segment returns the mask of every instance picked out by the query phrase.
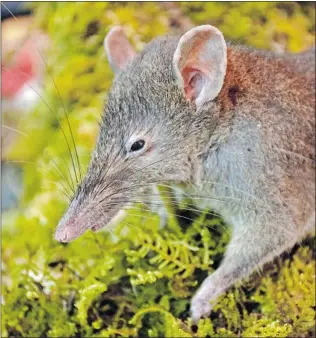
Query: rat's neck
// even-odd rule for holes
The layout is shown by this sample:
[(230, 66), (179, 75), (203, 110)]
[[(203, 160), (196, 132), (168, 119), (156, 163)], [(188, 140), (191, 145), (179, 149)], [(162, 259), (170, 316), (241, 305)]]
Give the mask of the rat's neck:
[(202, 154), (202, 158), (212, 150), (216, 151), (226, 141), (230, 134), (233, 121), (241, 113), (249, 111), (249, 109), (242, 109), (247, 106), (251, 106), (251, 109), (255, 109), (256, 102), (261, 102), (264, 94), (262, 92), (268, 81), (266, 73), (272, 70), (275, 66), (276, 58), (270, 57), (268, 53), (252, 51), (243, 47), (228, 46), (227, 55), (227, 66), (225, 78), (223, 86), (217, 98), (212, 102), (205, 106), (203, 111), (207, 117), (205, 121), (209, 121), (207, 127), (209, 134), (204, 140), (206, 146), (203, 150)]
[(260, 87), (264, 87), (263, 83), (266, 81), (265, 76), (264, 67), (273, 68), (273, 66), (267, 63), (264, 55), (260, 55), (245, 48), (239, 47), (231, 47), (229, 46), (227, 50), (227, 68), (223, 87), (218, 97), (217, 101), (220, 105), (222, 111), (230, 111), (234, 110), (236, 106), (245, 101), (248, 97), (252, 97), (260, 92)]
[(239, 46), (228, 46), (227, 53), (227, 68), (223, 87), (217, 99), (222, 111), (234, 111), (237, 106), (252, 104), (257, 101), (262, 103), (268, 102), (275, 97), (287, 97), (305, 87), (307, 82), (313, 82), (314, 78), (306, 76), (306, 73), (298, 72), (293, 63), (294, 56), (291, 58), (281, 55), (279, 56), (267, 51), (258, 51)]

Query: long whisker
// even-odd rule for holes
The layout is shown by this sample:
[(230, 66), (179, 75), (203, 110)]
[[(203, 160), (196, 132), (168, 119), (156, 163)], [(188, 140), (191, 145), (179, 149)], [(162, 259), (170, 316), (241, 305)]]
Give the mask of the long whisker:
[(1, 127), (5, 128), (12, 131), (16, 132), (26, 137), (28, 137), (30, 136), (14, 128), (10, 127), (6, 125), (2, 125)]
[[(77, 162), (79, 171), (80, 179), (81, 182), (82, 180), (82, 175), (80, 163), (76, 145), (75, 144), (73, 133), (71, 128), (68, 116), (68, 114), (63, 101), (62, 101), (60, 93), (56, 85), (55, 81), (51, 75), (50, 76), (53, 82), (59, 97), (59, 99), (63, 107), (67, 122), (70, 132), (73, 145), (75, 152)], [(46, 66), (46, 62), (43, 58), (42, 54), (40, 53), (41, 56)]]
[[(254, 195), (237, 188), (230, 185), (227, 185), (222, 183), (209, 180), (203, 180), (203, 183), (209, 183), (215, 185), (222, 186), (226, 188), (230, 189), (234, 191), (239, 192), (245, 195), (257, 200), (259, 198)], [(181, 192), (183, 192), (180, 188), (176, 187), (173, 188), (176, 189), (181, 190)], [(192, 183), (192, 187), (197, 188), (193, 185)]]
[[(43, 96), (37, 91), (28, 83), (25, 84), (30, 87), (42, 100), (51, 113), (53, 114), (56, 119), (62, 133), (67, 145), (68, 151), (69, 151), (73, 167), (74, 167), (74, 162), (71, 149), (69, 143), (59, 119), (55, 113), (49, 105)], [(74, 169), (77, 185), (78, 183), (78, 181), (76, 172)], [(2, 69), (4, 69), (5, 71), (9, 71), (4, 67), (2, 65)], [(72, 179), (72, 175), (70, 175), (71, 181)], [(74, 186), (73, 180), (72, 182), (73, 186)], [(69, 169), (68, 170), (70, 173)]]
[[(255, 209), (243, 204), (243, 200), (236, 198), (227, 198), (219, 196), (220, 197), (205, 196), (195, 195), (184, 193), (189, 199), (194, 200), (212, 200), (224, 202), (233, 202), (238, 203), (245, 208), (254, 211), (257, 209)], [(137, 185), (136, 183), (136, 185), (128, 187), (121, 188), (121, 189), (116, 191), (112, 194), (104, 197), (104, 198), (100, 200), (98, 204), (100, 204), (106, 200), (107, 199), (124, 191), (128, 192), (133, 189), (136, 188), (147, 186), (148, 185)], [(146, 197), (161, 197), (161, 195), (159, 194), (155, 194), (151, 193), (147, 194), (142, 193), (141, 195)], [(172, 188), (172, 186), (164, 185), (159, 183), (160, 182), (155, 181), (150, 183), (157, 183), (162, 186), (168, 187)], [(168, 199), (173, 199), (173, 197), (167, 196), (164, 197)], [(115, 181), (119, 181), (121, 180), (117, 180)], [(125, 181), (120, 181), (123, 182)]]
[[(122, 151), (122, 148), (120, 148), (118, 152), (116, 154), (112, 159), (104, 173), (101, 178), (102, 171), (107, 164), (108, 163), (106, 163), (109, 156), (107, 158), (101, 168), (98, 175), (97, 180), (101, 183), (102, 181), (112, 166), (112, 165)], [(99, 189), (97, 189), (96, 194), (96, 196), (101, 194), (107, 187), (108, 186), (103, 187), (100, 183)]]
[[(62, 187), (63, 188), (62, 191), (68, 199), (70, 202), (71, 200), (71, 198), (66, 188), (63, 184), (53, 172), (51, 172), (49, 173), (52, 173), (57, 180), (57, 182), (50, 180), (47, 181), (53, 182), (56, 185), (60, 184)], [(27, 164), (32, 164), (36, 166), (38, 166), (39, 165), (35, 162), (19, 160), (15, 161), (7, 160), (3, 162), (6, 163), (10, 163)], [(44, 166), (41, 166), (45, 171), (50, 172), (44, 167)]]
[[(135, 159), (130, 161), (129, 161), (126, 166), (117, 173), (108, 184), (103, 187), (101, 191), (99, 190), (98, 194), (100, 194), (106, 189), (110, 187), (115, 183), (116, 177), (126, 170), (129, 167), (134, 163)], [(144, 167), (139, 169), (138, 172), (138, 174), (142, 173), (143, 171), (151, 166), (159, 163), (162, 161), (175, 156), (174, 154), (170, 154), (169, 156), (159, 160), (153, 162)], [(116, 156), (117, 158), (118, 154), (119, 156), (120, 150)], [(111, 166), (109, 164), (108, 171)], [(180, 153), (175, 154), (180, 156)], [(112, 163), (114, 163), (114, 160), (112, 160)], [(103, 178), (105, 176), (104, 174)], [(153, 181), (152, 183), (154, 183)]]
[[(61, 175), (72, 191), (74, 194), (74, 183), (72, 179), (72, 175), (71, 174), (68, 166), (65, 159), (62, 155), (60, 155), (68, 171), (72, 185), (70, 185), (70, 183), (66, 178), (59, 168), (54, 160), (51, 155), (50, 155), (44, 150), (43, 149), (43, 154), (49, 158), (54, 164), (56, 168)], [(4, 125), (1, 126), (3, 127), (16, 132), (28, 138), (30, 137), (30, 136), (14, 128)]]
[[(120, 200), (119, 199), (116, 201), (112, 201), (108, 203), (107, 202), (107, 206), (113, 207), (117, 206), (121, 207), (121, 205), (127, 202), (128, 203), (132, 202), (135, 203), (141, 203), (145, 205), (146, 206), (146, 204), (144, 204), (144, 202), (137, 200), (129, 199), (128, 201)], [(178, 215), (172, 212), (170, 213), (180, 218), (186, 218), (194, 222), (194, 220), (182, 215)], [(228, 234), (228, 232), (221, 222), (219, 223), (223, 228)], [(291, 230), (285, 229), (284, 230), (290, 234), (292, 234)], [(175, 202), (171, 202), (174, 203), (176, 206), (176, 203)], [(200, 212), (206, 212), (201, 210)], [(161, 204), (159, 203), (158, 205), (160, 206)], [(215, 216), (219, 216), (221, 215), (217, 215)], [(169, 210), (168, 213), (170, 214)], [(131, 214), (130, 211), (129, 213)], [(170, 203), (169, 201), (168, 203)]]
[[(204, 225), (212, 229), (216, 229), (208, 224), (205, 224), (201, 221), (196, 220), (186, 216), (181, 215), (174, 213), (171, 214), (176, 217), (179, 218), (191, 221), (191, 224), (195, 222), (196, 222), (200, 225)], [(141, 215), (132, 213), (129, 213), (129, 215), (138, 217), (136, 216), (142, 217), (147, 219), (151, 219), (156, 220), (153, 218), (149, 217), (145, 215)], [(223, 228), (225, 232), (229, 234), (229, 232), (219, 221), (219, 225)]]
[[(190, 211), (201, 213), (205, 213), (205, 215), (210, 215), (218, 217), (221, 217), (221, 215), (213, 211), (209, 211), (198, 209), (192, 207), (188, 208), (189, 207), (184, 207), (180, 209)], [(155, 203), (151, 201), (146, 203), (142, 201), (138, 200), (131, 200), (132, 203), (139, 203), (145, 206), (148, 210), (152, 212), (151, 208), (148, 206), (158, 206), (158, 207), (162, 206), (162, 207), (164, 206), (163, 203)], [(173, 206), (177, 206), (179, 205), (175, 202), (170, 203), (172, 204)], [(138, 208), (134, 204), (133, 209), (136, 208)], [(140, 210), (143, 208), (138, 207), (139, 211)], [(173, 215), (177, 216), (179, 215), (175, 214)], [(167, 215), (169, 212), (168, 210)], [(171, 202), (167, 202), (169, 203)]]
[[(67, 112), (63, 102), (61, 98), (61, 96), (54, 79), (50, 73), (48, 72), (48, 74), (52, 80), (54, 84), (56, 90), (58, 94), (58, 96), (64, 110), (65, 115), (70, 132), (72, 140), (79, 169), (80, 176), (80, 180), (82, 179), (81, 172), (80, 164), (78, 155), (74, 140), (74, 139)], [(47, 70), (48, 71), (48, 66), (42, 54), (39, 49), (38, 49), (36, 44), (30, 34), (28, 34), (29, 37), (44, 63)], [(18, 19), (16, 17), (10, 10), (2, 1), (1, 3), (7, 10), (18, 23)], [(76, 172), (76, 168), (74, 164), (74, 160), (73, 162), (72, 160), (75, 173), (77, 183), (78, 185), (78, 181)], [(72, 154), (70, 150), (70, 154), (72, 158)]]
[[(238, 201), (242, 202), (242, 200), (240, 199), (234, 198), (220, 199), (218, 199), (222, 197), (220, 195), (219, 198), (215, 197), (205, 196), (195, 195), (186, 193), (178, 187), (159, 183), (159, 186), (165, 187), (173, 189), (177, 189), (181, 191), (185, 196), (191, 199), (212, 199), (222, 201)], [(234, 190), (238, 191), (257, 200), (257, 198), (253, 195), (247, 193), (239, 189), (235, 189), (235, 188), (228, 185), (223, 184), (211, 181), (205, 181), (207, 182), (211, 182), (209, 183), (221, 185), (225, 187), (230, 188)], [(264, 207), (264, 205), (257, 204), (254, 200), (253, 203), (258, 206)], [(250, 208), (248, 209), (252, 210), (254, 209)]]
[[(154, 206), (163, 206), (163, 203), (156, 202), (150, 201), (146, 203), (140, 200), (136, 200), (133, 198), (138, 196), (131, 196), (133, 197), (129, 198), (127, 204), (124, 204), (124, 201), (126, 202), (127, 200), (121, 200), (111, 201), (105, 205), (108, 207), (119, 206), (123, 203), (124, 205), (123, 209), (124, 208), (131, 206), (134, 210), (137, 206), (133, 204), (138, 203), (139, 203), (143, 205), (152, 212), (148, 204)], [(220, 217), (220, 214), (217, 213), (213, 211), (209, 211), (198, 209), (191, 207), (190, 208), (186, 207), (181, 209), (183, 210), (194, 211), (194, 212), (203, 213), (216, 216), (216, 217)], [(175, 206), (179, 205), (175, 202), (168, 202)], [(138, 207), (139, 210), (140, 210), (143, 209)]]
[[(113, 156), (112, 161), (108, 165), (107, 169), (101, 179), (100, 175), (104, 168), (107, 164), (107, 161), (109, 157), (109, 155), (108, 155), (103, 164), (99, 172), (98, 176), (97, 181), (100, 179), (99, 183), (100, 182), (102, 182), (102, 181), (112, 166), (112, 165), (126, 146), (126, 145), (128, 141), (127, 139), (125, 142), (116, 154), (117, 155)], [(103, 187), (102, 191), (101, 189), (101, 185), (100, 184), (100, 189), (97, 190), (96, 195), (101, 194), (108, 186)], [(131, 162), (130, 161), (127, 165), (122, 171), (126, 170), (131, 164)], [(118, 174), (113, 178), (117, 177)]]
[[(151, 220), (157, 220), (153, 217), (151, 217), (144, 214), (136, 214), (132, 211), (128, 211), (128, 215), (135, 216)], [(208, 214), (217, 216), (218, 217), (220, 215), (210, 212), (212, 211), (207, 212), (200, 210), (192, 208), (185, 208), (185, 210), (198, 212), (201, 213), (205, 213), (205, 215), (209, 215)], [(176, 213), (171, 213), (175, 216), (179, 218), (188, 220), (192, 222), (192, 223), (198, 221), (196, 220), (186, 216), (180, 215)], [(151, 211), (149, 206), (142, 202), (143, 201), (137, 201), (135, 200), (132, 202), (137, 203), (142, 203), (145, 207)], [(229, 232), (220, 221), (219, 225), (223, 228), (225, 232), (229, 234)], [(215, 228), (213, 227), (208, 224), (203, 224), (201, 220), (198, 224), (205, 225), (213, 229)], [(116, 203), (110, 203), (106, 205), (109, 206), (114, 207), (118, 204)], [(140, 211), (144, 209), (142, 208), (138, 208), (135, 206), (132, 208)], [(103, 215), (105, 214), (102, 211)], [(170, 213), (169, 211), (168, 214)]]
[[(115, 240), (115, 236), (110, 228), (110, 227), (107, 226), (107, 224), (105, 224), (106, 229), (108, 230), (111, 235), (113, 240)], [(105, 216), (103, 211), (101, 210), (102, 215)]]
[[(218, 217), (220, 217), (222, 216), (218, 213), (214, 211), (208, 211), (204, 210), (191, 207), (190, 208), (186, 207), (183, 207), (179, 210), (185, 210), (200, 213), (205, 213), (206, 215), (210, 215)], [(148, 204), (151, 206), (163, 206), (163, 204), (151, 202), (151, 201), (146, 203), (141, 201), (133, 200), (134, 203), (140, 203), (144, 205), (148, 208)], [(172, 205), (177, 207), (179, 205), (175, 202), (171, 202)], [(134, 206), (135, 208), (137, 207), (135, 206)], [(168, 203), (170, 203), (169, 201)], [(150, 211), (150, 208), (149, 209)]]

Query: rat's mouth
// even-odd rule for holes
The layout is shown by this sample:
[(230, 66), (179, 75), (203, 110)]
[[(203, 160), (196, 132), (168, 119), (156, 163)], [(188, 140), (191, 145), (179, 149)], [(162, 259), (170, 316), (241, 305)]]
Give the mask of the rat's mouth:
[(90, 228), (93, 232), (95, 232), (104, 227), (105, 227), (106, 224), (98, 224), (93, 226)]
[(125, 209), (122, 209), (114, 214), (111, 219), (106, 222), (105, 222), (98, 224), (95, 225), (90, 228), (93, 232), (95, 232), (105, 227), (111, 227), (115, 225), (121, 221), (126, 215), (126, 213)]

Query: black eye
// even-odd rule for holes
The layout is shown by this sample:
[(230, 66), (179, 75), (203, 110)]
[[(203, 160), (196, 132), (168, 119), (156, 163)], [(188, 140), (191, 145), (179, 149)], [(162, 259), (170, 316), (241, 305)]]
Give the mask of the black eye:
[(139, 140), (135, 142), (134, 142), (131, 147), (130, 150), (131, 151), (133, 152), (141, 150), (144, 146), (145, 145), (145, 141), (143, 140)]

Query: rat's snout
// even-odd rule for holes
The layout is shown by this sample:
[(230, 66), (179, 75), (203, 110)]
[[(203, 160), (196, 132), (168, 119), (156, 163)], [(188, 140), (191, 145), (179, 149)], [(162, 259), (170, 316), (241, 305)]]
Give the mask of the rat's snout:
[(85, 232), (90, 229), (95, 232), (104, 226), (122, 218), (126, 214), (122, 211), (111, 210), (105, 214), (104, 212), (96, 212), (92, 214), (88, 212), (76, 212), (70, 217), (67, 215), (72, 211), (68, 210), (64, 216), (60, 221), (56, 229), (55, 235), (55, 239), (60, 242), (69, 242), (79, 237)]
[(58, 225), (55, 232), (55, 236), (54, 236), (57, 241), (62, 242), (69, 242), (71, 237), (71, 234), (69, 230), (68, 229), (70, 228), (63, 225), (58, 224)]
[[(111, 222), (119, 212), (121, 205), (117, 205), (116, 207), (107, 207), (107, 201), (110, 205), (112, 203), (106, 200), (105, 200), (98, 204), (98, 202), (91, 199), (90, 203), (88, 200), (81, 201), (80, 198), (74, 199), (66, 212), (59, 222), (55, 232), (55, 239), (60, 242), (69, 242), (77, 238), (83, 234), (88, 230), (96, 231)], [(96, 208), (97, 203), (98, 207)]]
[(122, 214), (120, 210), (127, 208), (131, 198), (138, 191), (139, 187), (138, 176), (133, 181), (131, 177), (135, 176), (135, 171), (131, 169), (131, 164), (127, 169), (125, 163), (118, 158), (116, 161), (109, 159), (111, 165), (108, 169), (105, 165), (100, 167), (100, 161), (99, 157), (94, 157), (85, 178), (78, 188), (74, 198), (71, 202), (68, 209), (60, 220), (55, 233), (55, 240), (62, 242), (69, 242), (77, 238), (83, 234), (88, 230), (96, 231), (105, 226), (108, 226), (120, 218)]
[[(77, 238), (84, 233), (88, 229), (98, 225), (103, 220), (91, 216), (89, 211), (89, 207), (87, 208), (82, 207), (82, 203), (80, 203), (78, 198), (75, 198), (70, 205), (68, 209), (60, 220), (56, 229), (55, 236), (55, 240), (62, 242), (69, 242)], [(96, 224), (96, 219), (98, 221)]]
[(89, 227), (89, 225), (83, 221), (83, 220), (78, 217), (74, 216), (67, 219), (67, 221), (65, 218), (66, 214), (60, 221), (56, 229), (55, 235), (55, 239), (60, 242), (69, 242), (75, 239), (85, 232)]

